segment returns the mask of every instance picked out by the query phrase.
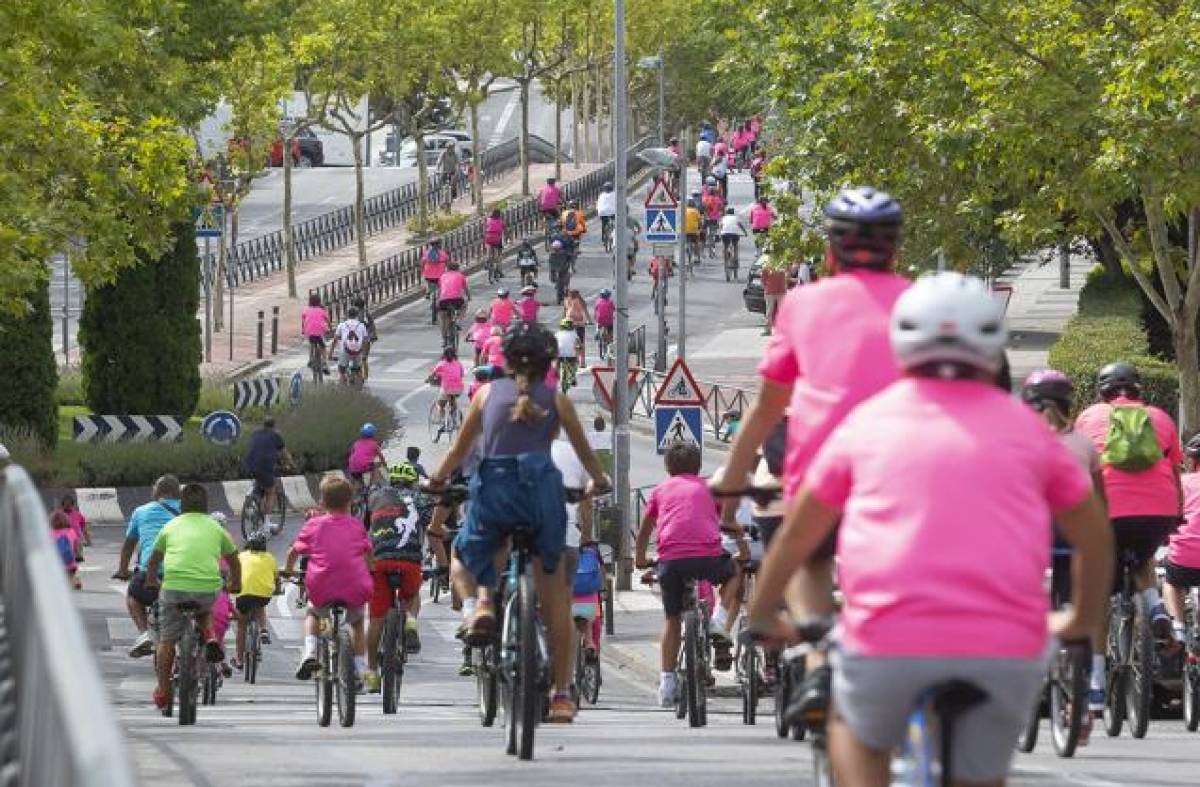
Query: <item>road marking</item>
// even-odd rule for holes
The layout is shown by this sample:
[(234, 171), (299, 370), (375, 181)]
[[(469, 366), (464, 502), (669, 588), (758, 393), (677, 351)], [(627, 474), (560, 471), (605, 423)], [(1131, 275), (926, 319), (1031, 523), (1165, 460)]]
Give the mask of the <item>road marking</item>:
[(513, 91), (510, 95), (508, 100), (504, 108), (489, 140), (489, 147), (493, 147), (499, 145), (502, 140), (504, 130), (511, 119), (515, 111), (519, 105), (520, 95), (518, 91)]

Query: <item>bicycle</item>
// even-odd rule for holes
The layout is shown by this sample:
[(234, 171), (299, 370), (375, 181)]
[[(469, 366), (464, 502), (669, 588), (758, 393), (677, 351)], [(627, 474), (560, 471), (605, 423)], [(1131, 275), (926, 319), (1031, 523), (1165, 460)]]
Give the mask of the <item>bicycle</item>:
[(611, 359), (611, 353), (613, 346), (613, 330), (612, 326), (599, 326), (597, 332), (598, 355), (601, 360), (606, 362)]
[(725, 238), (723, 245), (723, 257), (725, 278), (727, 282), (739, 280), (739, 268), (740, 264), (739, 255), (739, 243), (735, 236), (733, 239)]
[(559, 387), (563, 394), (568, 394), (571, 388), (575, 386), (577, 381), (578, 361), (576, 358), (557, 358), (559, 381)]
[(696, 270), (697, 265), (701, 260), (702, 249), (700, 235), (689, 235), (687, 241), (686, 248), (685, 273), (694, 279)]
[(258, 665), (262, 662), (262, 629), (257, 617), (257, 610), (252, 610), (246, 625), (246, 635), (243, 668), (244, 681), (252, 685), (256, 683)]
[(197, 614), (201, 608), (196, 601), (183, 601), (178, 604), (179, 611), (183, 618), (182, 635), (175, 645), (175, 659), (172, 677), (168, 690), (166, 705), (162, 716), (171, 717), (176, 699), (179, 705), (178, 723), (182, 726), (190, 726), (196, 724), (197, 702), (200, 697), (202, 677), (200, 673), (202, 666), (206, 663), (203, 657), (203, 645), (204, 639), (197, 620)]
[(252, 534), (262, 532), (264, 521), (271, 513), (277, 517), (277, 522), (280, 532), (284, 526), (287, 506), (287, 499), (285, 490), (277, 478), (274, 489), (275, 499), (275, 506), (273, 511), (268, 512), (264, 510), (264, 501), (265, 493), (256, 482), (252, 482), (251, 488), (243, 500), (240, 522), (241, 533), (244, 541), (249, 540)]
[(582, 616), (574, 616), (573, 619), (578, 630), (579, 628), (574, 671), (573, 691), (577, 704), (582, 699), (593, 705), (597, 704), (602, 681), (601, 667), (597, 653), (590, 659), (592, 641), (590, 632), (592, 619)]
[(223, 685), (223, 676), (219, 665), (211, 663), (207, 663), (207, 669), (202, 676), (201, 691), (201, 703), (204, 705), (215, 705), (218, 691)]
[[(318, 669), (314, 677), (316, 700), (317, 722), (320, 727), (330, 726), (335, 701), (340, 726), (348, 728), (354, 725), (356, 707), (357, 683), (350, 633), (345, 622), (347, 613), (346, 605), (335, 602), (322, 609), (319, 620), (317, 651)], [(303, 588), (304, 578), (302, 574), (292, 578), (292, 582)]]
[(547, 212), (543, 213), (544, 221), (544, 241), (545, 249), (549, 252), (553, 238), (559, 233), (561, 226), (557, 211), (552, 212)]
[(431, 441), (436, 445), (443, 434), (448, 435), (448, 441), (452, 443), (456, 433), (461, 426), (463, 416), (457, 402), (457, 396), (446, 401), (440, 397), (431, 404), (429, 416), (429, 430)]
[[(695, 580), (687, 580), (684, 586), (681, 645), (676, 661), (676, 681), (675, 714), (678, 719), (687, 718), (691, 728), (701, 727), (707, 724), (707, 688), (710, 671), (709, 634), (709, 611), (707, 602), (698, 599)], [(658, 580), (654, 570), (658, 561), (651, 561), (651, 570), (642, 576), (643, 583), (652, 584)]]
[(439, 322), (443, 348), (453, 349), (457, 352), (461, 328), (459, 324), (459, 320), (461, 309), (455, 309), (439, 304)]
[(501, 263), (501, 247), (489, 245), (487, 253), (487, 262), (486, 262), (489, 284), (493, 284), (503, 278)]
[(1184, 641), (1183, 665), (1181, 670), (1183, 717), (1185, 727), (1190, 733), (1200, 728), (1200, 588), (1191, 587), (1185, 596)]
[(323, 355), (323, 349), (320, 345), (310, 344), (309, 360), (307, 365), (311, 372), (313, 383), (319, 385), (323, 384), (325, 371), (325, 361)]
[(570, 288), (570, 283), (572, 266), (569, 262), (553, 276), (555, 284), (556, 302), (561, 305), (565, 298), (566, 293)]
[(430, 302), (431, 325), (438, 325), (440, 288), (437, 281), (427, 281), (427, 296)]
[(705, 222), (703, 237), (703, 248), (709, 258), (715, 260), (717, 255), (716, 250), (717, 242), (719, 238), (719, 224), (711, 219)]
[(365, 358), (363, 353), (356, 353), (349, 356), (348, 364), (346, 368), (345, 377), (345, 382), (352, 390), (361, 390), (365, 382)]
[(607, 255), (613, 252), (615, 240), (614, 237), (614, 231), (615, 217), (601, 216), (601, 237), (604, 250)]
[(1120, 557), (1119, 590), (1110, 598), (1106, 629), (1106, 692), (1103, 716), (1105, 731), (1109, 737), (1118, 737), (1125, 721), (1129, 720), (1132, 737), (1143, 738), (1148, 730), (1153, 692), (1153, 677), (1157, 659), (1149, 619), (1149, 610), (1141, 593), (1137, 591), (1134, 579), (1137, 569), (1137, 556), (1132, 550), (1124, 550)]
[[(739, 621), (734, 654), (735, 678), (738, 684), (742, 702), (742, 720), (745, 725), (756, 725), (757, 708), (760, 698), (769, 687), (765, 676), (768, 664), (773, 659), (773, 653), (764, 653), (757, 644), (742, 637), (741, 632), (745, 630), (747, 619), (743, 615)], [(740, 603), (744, 609), (752, 596), (753, 586), (758, 567), (757, 563), (748, 562), (742, 565), (741, 583), (739, 589)], [(757, 529), (752, 526), (750, 530), (750, 536), (753, 541), (758, 541)]]
[[(386, 614), (378, 652), (378, 662), (380, 670), (380, 689), (382, 697), (382, 710), (385, 715), (396, 714), (398, 707), (398, 698), (404, 675), (408, 651), (405, 641), (408, 614), (406, 604), (396, 593), (402, 583), (402, 578), (399, 572), (388, 572), (386, 577), (392, 592), (392, 605)], [(433, 572), (422, 571), (424, 577), (433, 576)]]

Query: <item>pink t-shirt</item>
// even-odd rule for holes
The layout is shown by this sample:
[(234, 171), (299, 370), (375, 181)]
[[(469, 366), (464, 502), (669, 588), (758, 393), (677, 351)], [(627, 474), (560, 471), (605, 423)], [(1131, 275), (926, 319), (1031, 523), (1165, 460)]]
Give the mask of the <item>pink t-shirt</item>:
[(615, 303), (612, 298), (599, 298), (595, 301), (594, 308), (594, 314), (597, 325), (607, 327), (613, 326), (615, 317)]
[(69, 511), (64, 511), (70, 521), (72, 529), (78, 537), (82, 538), (86, 524), (86, 519), (82, 513), (78, 508), (74, 508)]
[(373, 583), (364, 558), (371, 553), (372, 547), (362, 521), (348, 514), (324, 514), (309, 520), (301, 529), (292, 547), (298, 554), (310, 556), (305, 581), (311, 605), (321, 607), (337, 602), (356, 607), (366, 604), (371, 595)]
[(535, 296), (528, 296), (520, 299), (517, 304), (521, 320), (525, 322), (536, 322), (540, 307), (540, 303)]
[(817, 501), (843, 512), (838, 535), (839, 583), (846, 598), (841, 617), (842, 643), (850, 653), (883, 657), (1036, 658), (1043, 650), (1047, 637), (1048, 597), (1042, 583), (1049, 559), (1051, 513), (1078, 506), (1091, 492), (1091, 481), (1072, 454), (1036, 413), (989, 383), (905, 377), (850, 413), (825, 443), (809, 468), (806, 484)]
[(491, 335), (492, 324), (485, 321), (483, 322), (476, 322), (471, 325), (469, 337), (471, 342), (475, 344), (477, 349), (482, 349), (483, 345)]
[(723, 141), (719, 141), (714, 145), (713, 152), (714, 158), (719, 158), (726, 155), (728, 149), (727, 144)]
[[(1102, 465), (1102, 473), (1110, 518), (1133, 516), (1175, 516), (1179, 514), (1177, 487), (1174, 478), (1174, 468), (1183, 462), (1178, 434), (1173, 419), (1159, 408), (1146, 405), (1165, 457), (1155, 465), (1145, 471), (1133, 473)], [(1103, 453), (1110, 421), (1110, 413), (1113, 406), (1135, 406), (1140, 403), (1121, 396), (1108, 403), (1097, 403), (1084, 410), (1077, 418), (1075, 428), (1090, 438), (1098, 453)]]
[(792, 290), (784, 299), (775, 323), (774, 333), (758, 371), (762, 377), (774, 383), (793, 387), (784, 475), (785, 496), (789, 498), (795, 494), (816, 451), (841, 420), (858, 404), (900, 377), (889, 342), (889, 321), (893, 305), (910, 281), (892, 273), (853, 270)]
[(464, 378), (465, 372), (461, 362), (456, 360), (450, 361), (443, 359), (437, 363), (431, 373), (440, 379), (440, 389), (443, 394), (460, 395), (464, 390)]
[(768, 206), (764, 206), (760, 203), (754, 203), (751, 209), (750, 214), (751, 230), (762, 230), (769, 229), (772, 225), (775, 215), (773, 209)]
[(467, 278), (459, 271), (447, 270), (441, 277), (439, 283), (439, 301), (458, 300), (465, 299), (468, 286)]
[(505, 225), (502, 218), (494, 218), (490, 217), (485, 221), (484, 238), (485, 244), (491, 246), (498, 246), (502, 244), (503, 240)]
[(706, 481), (695, 475), (684, 474), (670, 477), (651, 490), (644, 514), (656, 520), (658, 560), (676, 560), (685, 558), (718, 556), (724, 554), (720, 537), (719, 506), (709, 492)]
[(493, 336), (488, 339), (484, 346), (489, 365), (503, 367), (505, 364), (505, 357), (503, 351), (503, 336)]
[(1190, 473), (1180, 476), (1184, 496), (1183, 511), (1185, 522), (1170, 538), (1168, 550), (1168, 558), (1173, 564), (1184, 567), (1200, 569), (1200, 473)]
[(733, 133), (733, 147), (735, 151), (740, 151), (746, 148), (749, 144), (749, 137), (745, 132), (739, 129)]
[(303, 335), (307, 337), (323, 336), (329, 331), (329, 316), (326, 308), (309, 306), (303, 309), (301, 315)]
[(434, 261), (430, 261), (429, 251), (427, 250), (421, 254), (423, 279), (430, 280), (439, 280), (445, 273), (447, 264), (449, 263), (449, 254), (444, 250), (439, 251)]
[(348, 468), (352, 474), (366, 473), (372, 470), (375, 459), (380, 453), (380, 444), (373, 438), (360, 438), (353, 443), (349, 453)]
[(233, 610), (233, 603), (227, 591), (220, 590), (211, 608), (211, 617), (213, 633), (218, 642), (223, 643), (228, 629)]
[(492, 301), (490, 313), (490, 321), (494, 325), (506, 328), (511, 324), (516, 307), (511, 298), (498, 298)]
[(555, 186), (550, 186), (548, 183), (539, 194), (539, 209), (544, 212), (555, 211), (559, 208), (561, 201), (561, 191)]

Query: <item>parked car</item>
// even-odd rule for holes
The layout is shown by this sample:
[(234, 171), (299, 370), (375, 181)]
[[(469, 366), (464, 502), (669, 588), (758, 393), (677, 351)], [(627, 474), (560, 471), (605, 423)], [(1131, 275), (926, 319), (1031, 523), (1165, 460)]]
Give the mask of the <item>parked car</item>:
[[(466, 135), (465, 141), (458, 136), (461, 132), (453, 132), (447, 133), (438, 131), (430, 133), (424, 137), (424, 147), (427, 152), (433, 150), (442, 150), (449, 147), (454, 147), (459, 160), (470, 159), (471, 155), (470, 136)], [(396, 158), (395, 133), (388, 133), (385, 138), (385, 144), (379, 155), (379, 165), (384, 166), (396, 166)], [(400, 166), (415, 166), (416, 148), (416, 140), (410, 136), (403, 139), (399, 151)]]
[[(303, 128), (293, 139), (291, 145), (292, 160), (294, 165), (304, 168), (324, 165), (324, 153), (323, 144), (319, 137), (310, 128)], [(275, 167), (283, 166), (282, 149), (282, 135), (274, 141), (270, 155), (270, 166)]]
[(752, 313), (765, 314), (766, 310), (764, 290), (762, 280), (762, 263), (756, 260), (751, 266), (747, 277), (747, 281), (743, 293), (745, 308)]

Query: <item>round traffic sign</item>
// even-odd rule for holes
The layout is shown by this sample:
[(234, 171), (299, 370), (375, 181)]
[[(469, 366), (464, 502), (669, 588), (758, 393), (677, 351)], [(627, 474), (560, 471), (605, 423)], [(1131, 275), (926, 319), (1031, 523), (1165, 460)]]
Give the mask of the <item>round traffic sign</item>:
[(292, 406), (298, 406), (302, 400), (304, 387), (304, 375), (303, 370), (296, 370), (290, 378), (289, 391), (289, 399)]
[(227, 410), (220, 410), (207, 414), (202, 423), (202, 433), (207, 441), (221, 445), (231, 445), (237, 441), (241, 432), (241, 423), (236, 414)]

